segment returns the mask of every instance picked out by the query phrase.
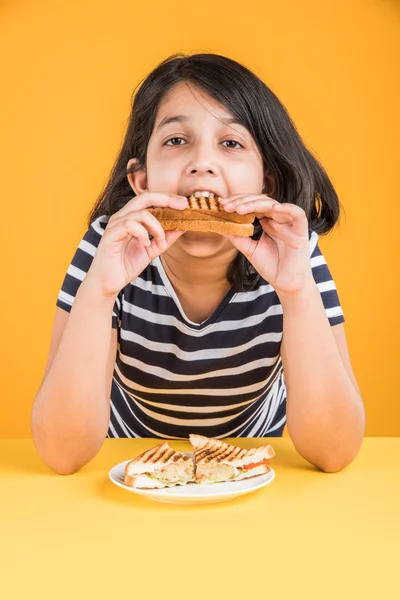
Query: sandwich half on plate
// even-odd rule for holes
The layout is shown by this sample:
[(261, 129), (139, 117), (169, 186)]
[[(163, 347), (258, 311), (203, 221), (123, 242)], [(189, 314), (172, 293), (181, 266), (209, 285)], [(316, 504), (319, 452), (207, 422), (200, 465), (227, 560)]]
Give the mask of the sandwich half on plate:
[(235, 212), (231, 213), (226, 212), (220, 202), (220, 198), (211, 194), (207, 196), (203, 195), (202, 196), (192, 195), (188, 197), (188, 208), (181, 210), (166, 207), (148, 208), (149, 212), (158, 219), (164, 230), (208, 232), (223, 233), (241, 236), (252, 236), (254, 232), (254, 228), (253, 223), (255, 219), (255, 214), (239, 214)]
[(269, 460), (276, 455), (271, 445), (261, 446), (257, 448), (245, 449), (234, 446), (216, 439), (209, 438), (195, 434), (190, 434), (190, 441), (194, 448), (195, 470), (196, 483), (212, 483), (238, 481), (248, 478), (267, 473), (271, 470)]
[(148, 450), (126, 464), (124, 481), (125, 485), (136, 488), (159, 488), (172, 487), (178, 485), (185, 485), (189, 482), (194, 481), (194, 463), (192, 457), (173, 450), (166, 441)]

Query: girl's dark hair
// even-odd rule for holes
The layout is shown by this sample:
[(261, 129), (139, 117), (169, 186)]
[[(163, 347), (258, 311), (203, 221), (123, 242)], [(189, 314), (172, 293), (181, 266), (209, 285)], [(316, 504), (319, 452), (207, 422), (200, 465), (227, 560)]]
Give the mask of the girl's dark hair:
[[(147, 149), (159, 106), (164, 96), (178, 83), (187, 82), (204, 91), (231, 112), (249, 131), (257, 144), (266, 170), (270, 169), (275, 179), (274, 199), (282, 203), (287, 202), (300, 206), (306, 213), (310, 228), (320, 234), (328, 233), (338, 221), (340, 209), (339, 200), (332, 184), (323, 167), (305, 146), (286, 109), (267, 85), (246, 67), (227, 57), (210, 53), (192, 54), (177, 53), (167, 58), (144, 79), (135, 95), (125, 137), (108, 182), (91, 210), (88, 221), (89, 225), (100, 215), (111, 215), (118, 211), (135, 195), (127, 179), (127, 162), (133, 157), (139, 160), (131, 168), (132, 173), (146, 165)], [(246, 258), (239, 252), (230, 269), (228, 277), (234, 291), (245, 291), (258, 288), (260, 277)], [(256, 219), (254, 239), (259, 239), (262, 232), (260, 224)]]

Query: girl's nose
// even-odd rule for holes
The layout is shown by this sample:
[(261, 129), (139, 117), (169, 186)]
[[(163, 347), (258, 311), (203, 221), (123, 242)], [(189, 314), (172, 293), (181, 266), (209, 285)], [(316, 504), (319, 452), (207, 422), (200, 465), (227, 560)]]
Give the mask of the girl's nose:
[(216, 173), (216, 167), (212, 165), (209, 161), (206, 162), (198, 163), (193, 163), (188, 167), (191, 174), (198, 173), (198, 174), (207, 173), (212, 173), (212, 174)]
[(218, 174), (219, 171), (218, 158), (215, 148), (206, 140), (198, 141), (198, 143), (192, 145), (190, 149), (190, 154), (187, 155), (187, 172), (191, 174), (198, 174), (200, 175), (204, 173)]
[(188, 157), (187, 169), (189, 173), (197, 173), (201, 175), (203, 173), (211, 173), (218, 174), (219, 168), (216, 158), (213, 153), (211, 149), (207, 150), (204, 146), (203, 148), (193, 152), (192, 156)]

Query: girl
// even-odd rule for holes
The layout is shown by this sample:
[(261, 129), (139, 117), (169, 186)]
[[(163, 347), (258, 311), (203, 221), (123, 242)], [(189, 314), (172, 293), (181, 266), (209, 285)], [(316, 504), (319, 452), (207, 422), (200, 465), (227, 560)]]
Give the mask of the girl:
[[(339, 200), (324, 169), (304, 146), (288, 114), (271, 90), (247, 68), (224, 56), (212, 54), (176, 55), (162, 62), (142, 84), (135, 97), (125, 139), (107, 185), (90, 214), (88, 230), (75, 253), (60, 292), (48, 362), (32, 411), (32, 436), (42, 460), (57, 473), (72, 474), (96, 455), (106, 437), (145, 437), (187, 439), (190, 432), (218, 438), (282, 436), (285, 422), (296, 449), (304, 458), (324, 471), (338, 471), (354, 460), (363, 439), (364, 409), (348, 355), (342, 313), (336, 288), (318, 244), (318, 236), (331, 230), (339, 218)], [(257, 219), (253, 238), (207, 233), (164, 231), (148, 207), (187, 208), (187, 196), (197, 191), (222, 196), (226, 211), (255, 212)]]

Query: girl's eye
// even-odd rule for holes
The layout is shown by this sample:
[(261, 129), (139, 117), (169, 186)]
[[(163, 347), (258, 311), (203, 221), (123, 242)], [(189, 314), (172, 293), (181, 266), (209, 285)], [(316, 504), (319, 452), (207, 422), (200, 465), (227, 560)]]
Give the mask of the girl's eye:
[[(167, 144), (168, 146), (170, 141), (178, 140), (182, 140), (184, 139), (179, 137), (175, 137), (173, 138), (172, 138), (166, 142), (166, 146)], [(174, 145), (183, 145), (181, 144), (171, 144)]]
[[(176, 143), (169, 144), (169, 142), (180, 141), (185, 141), (184, 138), (178, 137), (173, 137), (175, 138), (170, 138), (165, 144), (165, 145), (169, 145), (176, 146), (182, 145), (181, 143), (175, 144)], [(235, 140), (225, 140), (225, 141), (221, 143), (231, 143), (236, 144), (242, 148), (242, 145), (238, 142)], [(236, 145), (236, 147), (228, 146), (231, 149), (238, 149)]]
[[(226, 140), (222, 143), (228, 142), (229, 143), (238, 144), (242, 149), (242, 145), (238, 142), (235, 140)], [(235, 148), (231, 146), (229, 147), (232, 149), (237, 149), (237, 147)]]

